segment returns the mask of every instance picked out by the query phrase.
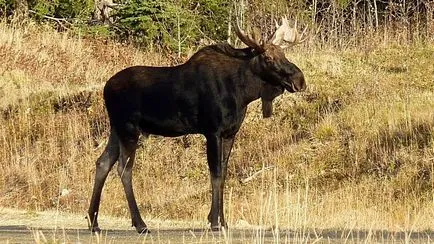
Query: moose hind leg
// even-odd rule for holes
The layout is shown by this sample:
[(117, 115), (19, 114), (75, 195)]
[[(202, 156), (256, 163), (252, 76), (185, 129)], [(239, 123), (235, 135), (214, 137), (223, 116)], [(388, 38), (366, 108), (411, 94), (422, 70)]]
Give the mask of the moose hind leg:
[(136, 201), (133, 190), (132, 181), (132, 170), (134, 162), (137, 144), (137, 139), (136, 139), (127, 143), (122, 143), (120, 153), (118, 169), (118, 173), (121, 179), (124, 189), (128, 203), (131, 216), (132, 220), (132, 224), (136, 229), (138, 233), (150, 233), (140, 214)]
[(115, 132), (112, 129), (109, 139), (108, 143), (105, 149), (101, 155), (96, 162), (96, 168), (94, 184), (93, 191), (88, 212), (88, 221), (89, 229), (94, 232), (99, 232), (100, 230), (97, 219), (99, 210), (101, 195), (102, 190), (106, 179), (109, 172), (118, 158), (119, 156), (119, 140)]

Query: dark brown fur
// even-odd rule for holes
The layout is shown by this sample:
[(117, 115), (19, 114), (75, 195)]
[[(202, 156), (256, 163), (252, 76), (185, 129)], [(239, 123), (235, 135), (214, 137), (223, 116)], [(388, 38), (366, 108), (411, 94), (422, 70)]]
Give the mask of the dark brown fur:
[(306, 87), (303, 74), (300, 69), (286, 59), (281, 48), (270, 44), (265, 45), (262, 53), (250, 48), (236, 49), (227, 44), (219, 44), (205, 47), (192, 56), (185, 64), (173, 67), (156, 67), (136, 66), (127, 68), (117, 73), (107, 81), (104, 90), (104, 98), (111, 126), (111, 132), (108, 145), (96, 163), (95, 183), (88, 213), (90, 218), (90, 227), (92, 231), (99, 231), (97, 219), (101, 193), (107, 175), (116, 161), (118, 161), (118, 172), (122, 181), (128, 202), (133, 224), (140, 233), (148, 231), (147, 227), (140, 215), (132, 189), (132, 171), (137, 143), (140, 134), (153, 134), (172, 137), (188, 134), (203, 134), (207, 141), (207, 158), (211, 177), (212, 193), (212, 203), (208, 219), (213, 230), (226, 226), (223, 210), (223, 192), (227, 169), (227, 164), (235, 137), (243, 121), (249, 103), (259, 98), (264, 102), (264, 116), (271, 116), (271, 101), (286, 89), (290, 92), (302, 91)]

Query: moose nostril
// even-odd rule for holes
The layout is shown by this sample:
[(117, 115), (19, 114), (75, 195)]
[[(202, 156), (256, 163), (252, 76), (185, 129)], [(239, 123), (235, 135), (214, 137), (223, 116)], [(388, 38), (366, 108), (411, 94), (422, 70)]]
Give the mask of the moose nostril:
[(305, 91), (306, 89), (306, 85), (303, 73), (300, 72), (297, 78), (296, 87), (298, 91)]

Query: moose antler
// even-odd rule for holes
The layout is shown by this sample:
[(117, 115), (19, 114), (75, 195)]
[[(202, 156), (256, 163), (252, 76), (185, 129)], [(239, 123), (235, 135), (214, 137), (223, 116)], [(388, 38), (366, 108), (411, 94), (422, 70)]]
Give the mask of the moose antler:
[(239, 25), (238, 20), (237, 20), (234, 27), (234, 30), (239, 39), (245, 44), (250, 47), (261, 53), (265, 51), (264, 47), (258, 43), (259, 42), (254, 39), (256, 38), (252, 38), (245, 34), (244, 33), (240, 28)]
[(304, 42), (307, 38), (302, 39), (302, 38), (306, 31), (307, 27), (303, 30), (302, 34), (297, 33), (297, 21), (295, 21), (294, 26), (295, 27), (290, 27), (289, 24), (288, 20), (286, 17), (282, 17), (282, 24), (279, 26), (276, 20), (276, 30), (272, 36), (267, 42), (283, 47), (281, 48), (285, 48)]

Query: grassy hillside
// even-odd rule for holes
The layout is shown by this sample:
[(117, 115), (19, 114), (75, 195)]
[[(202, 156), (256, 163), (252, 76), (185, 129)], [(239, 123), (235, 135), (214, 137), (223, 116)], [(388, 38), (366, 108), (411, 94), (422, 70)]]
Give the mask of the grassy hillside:
[[(299, 228), (338, 228), (404, 230), (420, 230), (434, 227), (434, 43), (406, 46), (392, 43), (373, 43), (343, 50), (301, 46), (288, 50), (287, 56), (304, 71), (309, 90), (302, 94), (285, 94), (275, 100), (275, 116), (270, 119), (262, 119), (258, 101), (252, 104), (235, 144), (229, 167), (229, 178), (226, 191), (226, 208), (230, 225), (245, 224)], [(156, 53), (137, 50), (132, 47), (98, 40), (87, 40), (32, 25), (12, 27), (0, 22), (0, 182), (0, 206), (33, 210), (60, 209), (85, 215), (92, 188), (95, 162), (107, 142), (108, 124), (102, 100), (102, 87), (107, 79), (122, 68), (137, 64), (154, 65), (172, 65), (171, 61)], [(205, 221), (209, 210), (210, 198), (208, 172), (204, 147), (205, 141), (201, 136), (191, 135), (174, 139), (154, 137), (142, 142), (136, 158), (134, 182), (138, 202), (145, 219), (177, 219)], [(119, 178), (114, 170), (109, 176), (103, 195), (101, 210), (103, 215), (128, 216), (127, 205)]]

